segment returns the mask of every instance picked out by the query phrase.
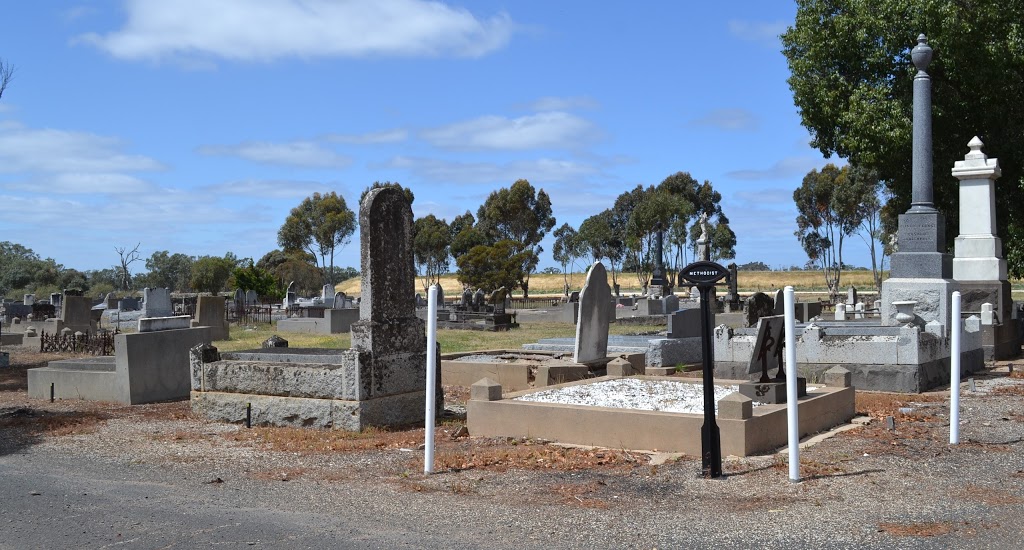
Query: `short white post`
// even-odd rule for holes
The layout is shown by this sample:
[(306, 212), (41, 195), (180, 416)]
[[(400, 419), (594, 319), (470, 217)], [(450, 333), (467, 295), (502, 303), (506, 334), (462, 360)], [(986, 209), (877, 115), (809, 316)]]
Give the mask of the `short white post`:
[(959, 444), (960, 404), (961, 351), (961, 295), (960, 291), (953, 291), (951, 305), (951, 329), (950, 333), (951, 373), (950, 391), (951, 395), (950, 408), (950, 444)]
[(438, 289), (437, 285), (432, 285), (429, 289), (428, 295), (426, 369), (425, 433), (424, 460), (424, 473), (428, 474), (434, 471), (434, 439), (436, 396), (436, 361), (437, 301)]
[(789, 457), (789, 477), (791, 481), (796, 482), (800, 480), (799, 465), (799, 430), (797, 369), (796, 358), (795, 299), (795, 293), (792, 285), (784, 288), (785, 348), (787, 396), (787, 410)]

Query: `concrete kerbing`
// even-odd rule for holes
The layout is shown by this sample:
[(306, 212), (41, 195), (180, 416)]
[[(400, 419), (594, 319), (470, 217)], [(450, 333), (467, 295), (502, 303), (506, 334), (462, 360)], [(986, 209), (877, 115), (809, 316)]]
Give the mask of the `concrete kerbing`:
[[(803, 439), (798, 445), (801, 450), (826, 440), (840, 433), (861, 428), (868, 423), (857, 422), (859, 420), (867, 417), (858, 417), (851, 420), (849, 424), (839, 426), (827, 431)], [(775, 454), (780, 455), (788, 455), (789, 451), (788, 447), (784, 447)]]

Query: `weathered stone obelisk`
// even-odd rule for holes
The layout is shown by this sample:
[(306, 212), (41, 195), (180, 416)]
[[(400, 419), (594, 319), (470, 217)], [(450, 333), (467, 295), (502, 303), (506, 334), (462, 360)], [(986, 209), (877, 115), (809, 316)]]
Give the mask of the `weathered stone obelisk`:
[(977, 136), (968, 143), (970, 150), (963, 160), (955, 163), (951, 174), (959, 180), (959, 235), (954, 241), (953, 277), (959, 285), (963, 301), (962, 310), (969, 312), (982, 312), (982, 343), (986, 360), (1011, 358), (1019, 355), (1020, 345), (1013, 316), (1013, 307), (1010, 284), (1007, 277), (1007, 264), (1002, 255), (1002, 243), (997, 234), (995, 203), (995, 181), (1002, 173), (997, 159), (988, 157), (982, 150), (984, 144)]
[(926, 36), (922, 33), (910, 55), (917, 70), (913, 85), (913, 138), (912, 207), (898, 218), (898, 252), (892, 255), (890, 278), (883, 282), (881, 296), (882, 325), (897, 325), (894, 301), (917, 301), (913, 311), (920, 322), (938, 321), (943, 324), (945, 334), (950, 324), (950, 298), (957, 285), (952, 278), (952, 256), (946, 252), (945, 223), (944, 215), (934, 207), (933, 200), (931, 79), (925, 70), (932, 59), (932, 50), (928, 45)]

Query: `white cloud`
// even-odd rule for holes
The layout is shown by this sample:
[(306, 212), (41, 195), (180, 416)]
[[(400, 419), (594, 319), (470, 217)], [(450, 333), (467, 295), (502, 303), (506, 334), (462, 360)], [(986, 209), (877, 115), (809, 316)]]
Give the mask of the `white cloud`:
[(539, 112), (552, 111), (562, 111), (576, 109), (595, 109), (600, 106), (597, 100), (587, 96), (557, 97), (551, 96), (547, 96), (526, 104), (523, 107), (530, 110)]
[(745, 109), (739, 108), (730, 108), (712, 110), (703, 116), (690, 121), (690, 125), (708, 127), (729, 131), (752, 131), (758, 128), (759, 122), (755, 114)]
[(408, 139), (408, 131), (404, 129), (394, 129), (382, 131), (360, 134), (330, 134), (324, 137), (329, 141), (346, 144), (361, 145), (389, 144), (402, 142)]
[(199, 147), (197, 150), (200, 154), (214, 156), (234, 156), (259, 163), (284, 165), (315, 168), (334, 168), (345, 167), (351, 164), (351, 159), (324, 148), (314, 142), (306, 141), (295, 141), (283, 143), (250, 142), (229, 146), (208, 145)]
[(489, 115), (421, 132), (421, 137), (433, 145), (447, 149), (474, 150), (576, 149), (583, 143), (590, 142), (600, 137), (598, 129), (589, 121), (566, 112), (552, 111), (511, 119), (501, 116)]
[(104, 173), (128, 171), (155, 171), (164, 169), (163, 165), (149, 157), (126, 154), (119, 151), (122, 144), (120, 140), (89, 133), (50, 129), (30, 129), (16, 123), (8, 123), (0, 127), (0, 172), (91, 173)]
[(820, 168), (828, 160), (801, 156), (802, 157), (789, 157), (776, 162), (772, 166), (765, 169), (743, 169), (727, 172), (726, 177), (742, 180), (767, 180), (790, 179), (794, 180), (794, 185), (798, 185), (803, 176), (812, 169)]
[(476, 57), (504, 47), (516, 27), (507, 14), (502, 13), (483, 19), (466, 10), (435, 1), (415, 0), (336, 1), (328, 0), (177, 0), (170, 2), (143, 0), (127, 0), (127, 20), (122, 28), (106, 34), (90, 33), (78, 37), (78, 41), (92, 44), (118, 58), (130, 60), (157, 60), (207, 56), (239, 61), (269, 61), (282, 58), (357, 57), (376, 55), (409, 57), (450, 55)]
[(567, 160), (545, 159), (515, 161), (501, 164), (488, 162), (465, 162), (409, 157), (394, 157), (382, 167), (408, 170), (421, 178), (440, 183), (465, 184), (492, 184), (509, 185), (518, 179), (528, 179), (532, 184), (551, 182), (579, 182), (583, 177), (598, 173), (597, 169), (589, 165)]
[(728, 23), (728, 31), (735, 37), (744, 40), (755, 42), (767, 47), (778, 49), (782, 46), (779, 39), (779, 35), (786, 31), (790, 23), (782, 20), (776, 21), (764, 21), (730, 20)]
[(312, 181), (286, 180), (236, 180), (205, 186), (196, 191), (208, 196), (235, 196), (259, 199), (269, 198), (280, 199), (295, 199), (300, 200), (316, 192), (328, 192), (328, 186), (320, 182)]

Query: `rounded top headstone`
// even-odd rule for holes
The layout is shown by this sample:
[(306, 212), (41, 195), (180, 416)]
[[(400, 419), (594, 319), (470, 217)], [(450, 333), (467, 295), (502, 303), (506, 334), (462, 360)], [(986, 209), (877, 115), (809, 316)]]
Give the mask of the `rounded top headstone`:
[(928, 44), (926, 35), (922, 33), (918, 38), (918, 43), (911, 51), (912, 60), (915, 66), (918, 70), (923, 72), (930, 63), (933, 56), (933, 50)]

